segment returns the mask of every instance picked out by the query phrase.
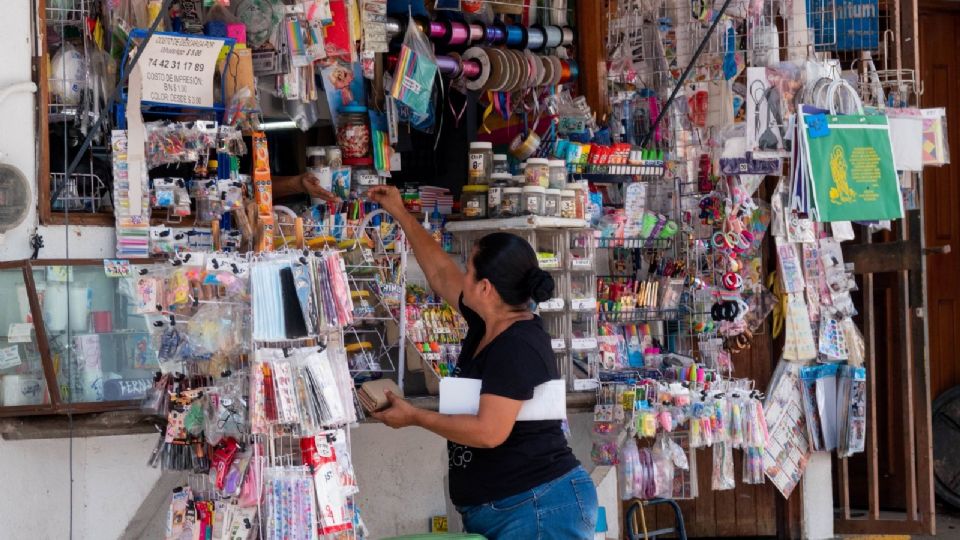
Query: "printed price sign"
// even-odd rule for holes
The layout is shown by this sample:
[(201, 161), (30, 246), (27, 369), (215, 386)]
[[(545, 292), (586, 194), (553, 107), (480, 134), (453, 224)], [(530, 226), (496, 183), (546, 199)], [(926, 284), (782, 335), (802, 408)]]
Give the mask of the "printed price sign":
[(597, 304), (596, 299), (592, 298), (580, 298), (571, 300), (572, 310), (577, 311), (588, 311), (595, 310)]
[(588, 338), (573, 338), (571, 344), (571, 348), (578, 351), (587, 350), (592, 350), (598, 348), (598, 341), (596, 337), (592, 337)]
[(144, 101), (186, 106), (209, 107), (213, 106), (213, 82), (217, 59), (224, 44), (223, 40), (164, 35), (154, 35), (146, 45), (139, 64), (143, 73), (142, 88), (142, 97)]
[(557, 351), (564, 350), (566, 347), (566, 343), (564, 338), (551, 339), (552, 350)]

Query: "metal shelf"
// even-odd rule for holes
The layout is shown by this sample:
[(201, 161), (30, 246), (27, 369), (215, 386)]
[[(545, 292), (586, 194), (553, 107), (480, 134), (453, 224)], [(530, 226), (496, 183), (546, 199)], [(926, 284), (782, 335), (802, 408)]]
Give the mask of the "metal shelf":
[(678, 320), (683, 312), (681, 308), (675, 309), (640, 308), (631, 310), (615, 311), (599, 311), (598, 314), (600, 323), (633, 323), (653, 321), (669, 321)]
[(511, 218), (460, 221), (456, 222), (449, 222), (446, 226), (447, 230), (454, 233), (459, 232), (480, 231), (545, 229), (554, 228), (558, 229), (573, 228), (584, 228), (588, 226), (586, 220), (578, 219), (549, 217), (531, 215)]
[(673, 244), (673, 239), (655, 238), (624, 238), (602, 237), (596, 237), (596, 248), (621, 248), (644, 249), (669, 249)]

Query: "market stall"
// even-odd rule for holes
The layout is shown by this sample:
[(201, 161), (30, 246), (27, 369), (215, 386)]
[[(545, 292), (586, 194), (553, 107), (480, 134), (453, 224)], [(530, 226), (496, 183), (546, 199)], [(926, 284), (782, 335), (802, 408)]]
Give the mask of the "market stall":
[[(594, 2), (390, 2), (374, 0), (48, 1), (44, 9), (42, 86), (45, 150), (39, 212), (47, 224), (110, 224), (116, 229), (115, 256), (101, 260), (27, 261), (0, 266), (1, 295), (20, 308), (6, 314), (7, 342), (0, 363), (3, 416), (140, 409), (164, 426), (149, 463), (164, 470), (189, 471), (188, 482), (171, 496), (167, 538), (203, 531), (215, 538), (367, 538), (359, 509), (349, 428), (383, 406), (385, 388), (401, 395), (436, 396), (455, 371), (466, 322), (419, 277), (400, 226), (365, 196), (372, 185), (397, 184), (408, 208), (451, 256), (464, 263), (477, 239), (492, 231), (509, 231), (528, 241), (557, 286), (554, 296), (538, 305), (571, 404), (589, 402), (595, 419), (590, 435), (594, 465), (618, 467), (622, 500), (703, 500), (691, 517), (693, 534), (775, 535), (774, 491), (789, 499), (814, 452), (835, 452), (840, 460), (866, 450), (871, 366), (856, 301), (857, 281), (842, 246), (900, 221), (916, 204), (922, 168), (950, 163), (943, 109), (916, 109), (916, 75), (887, 65), (878, 15), (837, 2), (598, 3)], [(756, 510), (722, 524), (723, 492), (749, 493)]]

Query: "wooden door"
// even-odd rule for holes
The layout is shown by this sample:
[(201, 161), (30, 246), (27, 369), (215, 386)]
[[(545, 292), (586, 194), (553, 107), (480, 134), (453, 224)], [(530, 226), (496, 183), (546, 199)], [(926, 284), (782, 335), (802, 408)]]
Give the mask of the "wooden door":
[(921, 70), (925, 90), (921, 99), (923, 107), (947, 107), (949, 142), (953, 144), (954, 164), (936, 168), (926, 168), (924, 172), (924, 202), (926, 246), (932, 248), (951, 246), (950, 252), (932, 254), (927, 260), (929, 350), (931, 365), (931, 395), (933, 399), (946, 390), (960, 384), (960, 153), (960, 70), (960, 31), (960, 11), (949, 11), (937, 8), (928, 9), (921, 5)]

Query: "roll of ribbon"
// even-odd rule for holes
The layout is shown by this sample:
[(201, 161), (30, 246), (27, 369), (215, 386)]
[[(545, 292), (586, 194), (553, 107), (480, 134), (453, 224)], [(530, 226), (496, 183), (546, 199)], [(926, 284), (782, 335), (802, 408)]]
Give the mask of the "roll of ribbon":
[[(485, 50), (479, 47), (471, 47), (464, 52), (462, 58), (465, 65), (464, 74), (467, 77), (466, 86), (469, 90), (475, 91), (484, 89), (490, 77), (490, 60), (489, 56)], [(476, 75), (471, 77), (471, 73), (476, 69)], [(473, 65), (469, 68), (465, 67), (468, 63)]]
[(570, 71), (570, 76), (572, 80), (576, 80), (579, 76), (579, 71), (578, 64), (573, 60), (568, 60), (569, 67)]
[(504, 43), (506, 39), (506, 31), (502, 23), (494, 23), (494, 26), (486, 26), (486, 40), (489, 45), (500, 45)]
[(555, 56), (548, 56), (549, 59), (553, 65), (554, 72), (553, 73), (553, 78), (550, 85), (555, 86), (559, 84), (562, 78), (563, 70), (563, 66), (560, 59)]
[(484, 26), (479, 24), (469, 24), (469, 40), (471, 44), (475, 44), (481, 42), (485, 39), (486, 34)]
[(559, 82), (561, 84), (565, 84), (571, 80), (571, 72), (569, 63), (565, 60), (561, 60), (561, 76)]
[(392, 17), (388, 17), (385, 26), (386, 31), (387, 35), (391, 38), (397, 35), (402, 33), (403, 29), (403, 25), (399, 20)]
[(536, 57), (543, 67), (543, 74), (539, 84), (541, 86), (548, 86), (553, 84), (552, 82), (554, 75), (554, 67), (549, 57), (543, 56)]
[(475, 60), (467, 60), (462, 62), (462, 75), (469, 80), (475, 80), (480, 76), (481, 72), (481, 65), (479, 61)]
[(448, 23), (450, 32), (447, 41), (447, 45), (457, 46), (462, 45), (467, 43), (470, 37), (470, 31), (466, 24), (458, 21), (455, 21)]
[(561, 45), (566, 46), (573, 45), (574, 35), (572, 28), (566, 26), (562, 28), (562, 36)]
[(456, 78), (461, 74), (462, 70), (460, 63), (457, 59), (452, 57), (439, 55), (436, 58), (439, 71), (443, 74), (451, 78)]
[(528, 36), (527, 48), (532, 51), (538, 51), (543, 49), (546, 39), (546, 34), (542, 27), (538, 26), (532, 26), (527, 30)]
[(508, 48), (520, 49), (524, 48), (526, 44), (526, 30), (524, 27), (517, 25), (511, 25), (506, 27), (506, 44)]
[(546, 35), (545, 48), (556, 48), (561, 44), (563, 37), (562, 29), (557, 26), (548, 25), (545, 28)]
[(448, 26), (444, 22), (438, 21), (431, 21), (428, 25), (428, 35), (431, 40), (445, 42), (448, 34)]

